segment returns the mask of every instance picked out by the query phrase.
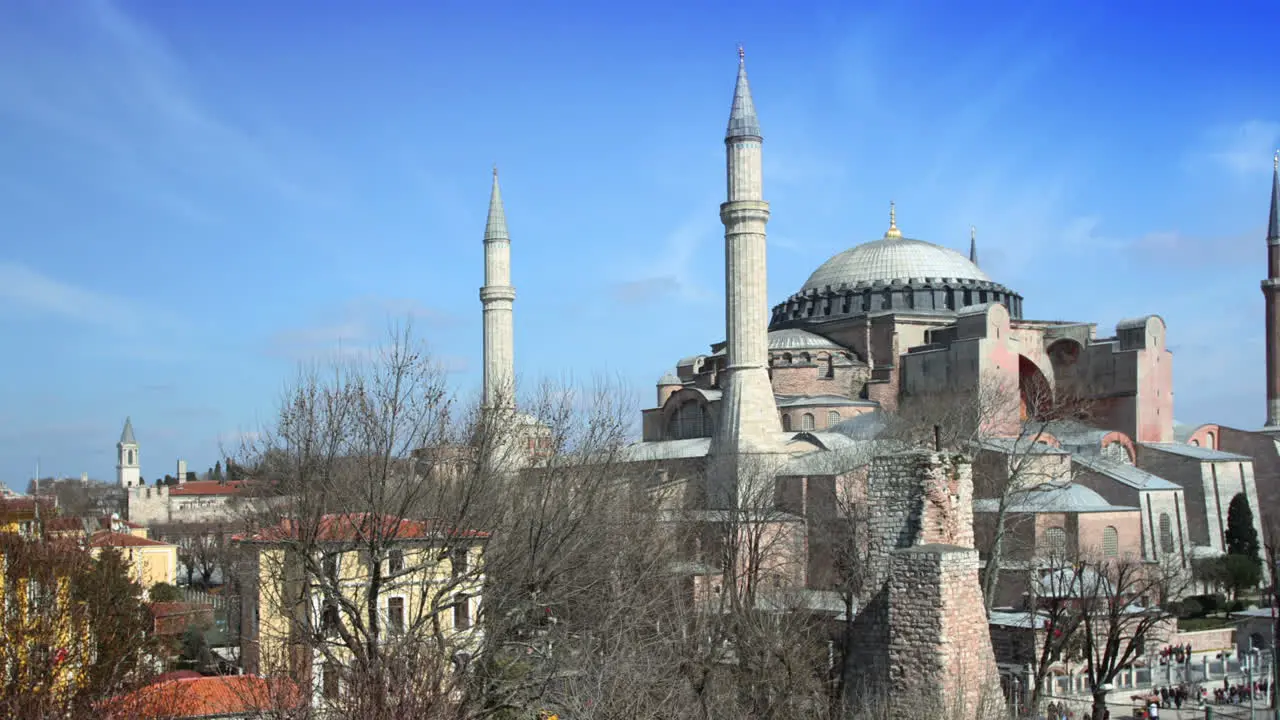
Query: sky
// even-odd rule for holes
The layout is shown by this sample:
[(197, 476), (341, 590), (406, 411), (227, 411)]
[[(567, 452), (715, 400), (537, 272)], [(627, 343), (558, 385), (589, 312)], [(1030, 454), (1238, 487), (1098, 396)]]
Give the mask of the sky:
[(681, 357), (705, 351), (723, 336), (724, 133), (741, 42), (763, 131), (771, 305), (792, 294), (828, 256), (883, 235), (891, 199), (903, 234), (966, 251), (973, 224), (984, 271), (1022, 294), (1028, 319), (1092, 321), (1108, 337), (1118, 319), (1156, 313), (1166, 319), (1175, 366), (1175, 413), (1179, 422), (1257, 427), (1263, 420), (1265, 230), (1273, 149), (1280, 145), (1279, 4), (1256, 0), (1211, 7), (1192, 3), (704, 2), (591, 3), (247, 1), (208, 3), (0, 0), (0, 447), (0, 481), (22, 489), (39, 461), (42, 473), (114, 480), (114, 447), (126, 416), (133, 418), (147, 480), (172, 472), (178, 457), (199, 471), (270, 423), (298, 368), (378, 344), (391, 324), (410, 320), (464, 398), (479, 391), (482, 238), (492, 166), (498, 164), (512, 242), (517, 371), (522, 384), (609, 376), (644, 406), (652, 403), (654, 382)]

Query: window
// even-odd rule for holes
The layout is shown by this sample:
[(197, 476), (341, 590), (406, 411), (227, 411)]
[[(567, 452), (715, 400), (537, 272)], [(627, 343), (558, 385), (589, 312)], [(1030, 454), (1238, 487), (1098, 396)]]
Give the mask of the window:
[(1175, 550), (1171, 522), (1169, 514), (1162, 512), (1159, 517), (1159, 533), (1161, 550), (1165, 553), (1171, 553)]
[(392, 548), (389, 553), (388, 568), (390, 573), (397, 573), (403, 571), (405, 567), (403, 550), (400, 548)]
[(468, 553), (466, 548), (460, 548), (454, 550), (451, 554), (451, 571), (454, 578), (463, 575), (469, 571), (469, 560)]
[(469, 598), (466, 594), (459, 594), (455, 600), (454, 613), (454, 627), (458, 630), (464, 630), (470, 628), (471, 624), (471, 620)]
[(801, 429), (808, 431), (814, 430), (815, 426), (814, 417), (811, 413), (805, 413), (802, 417), (802, 422)]
[(326, 604), (322, 612), (321, 619), (321, 626), (322, 634), (326, 636), (330, 636), (336, 634), (340, 624), (340, 619), (338, 607), (332, 604)]
[(836, 425), (841, 421), (841, 417), (839, 411), (830, 411), (828, 414), (828, 418), (827, 423), (828, 427)]
[(1119, 554), (1118, 529), (1113, 526), (1106, 526), (1103, 531), (1103, 554), (1107, 557), (1117, 557)]
[(388, 628), (392, 633), (399, 634), (403, 633), (405, 628), (405, 601), (403, 597), (392, 597), (388, 599), (387, 614), (387, 620)]
[(1067, 538), (1065, 530), (1060, 527), (1050, 527), (1045, 530), (1043, 536), (1044, 546), (1043, 550), (1049, 554), (1060, 555), (1065, 554), (1067, 547)]
[(135, 464), (135, 450), (128, 450), (128, 464), (131, 465)]
[(701, 404), (695, 401), (690, 401), (680, 406), (671, 417), (669, 428), (671, 439), (684, 439), (710, 436), (712, 432), (711, 419)]
[(790, 432), (792, 428), (791, 425), (791, 418), (789, 414), (782, 414), (782, 426), (784, 431)]
[(340, 670), (337, 664), (332, 661), (326, 661), (322, 667), (322, 689), (323, 695), (326, 699), (331, 700), (337, 699), (339, 695), (340, 684), (340, 680), (339, 676)]

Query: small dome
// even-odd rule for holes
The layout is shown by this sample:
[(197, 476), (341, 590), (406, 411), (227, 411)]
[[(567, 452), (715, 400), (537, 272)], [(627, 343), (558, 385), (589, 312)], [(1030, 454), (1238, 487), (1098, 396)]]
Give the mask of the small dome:
[(879, 240), (861, 244), (837, 254), (817, 268), (804, 285), (802, 291), (830, 287), (837, 288), (842, 284), (888, 282), (895, 280), (938, 278), (992, 282), (991, 278), (961, 253), (951, 249), (920, 240), (897, 237), (886, 237)]
[(800, 350), (833, 349), (840, 350), (845, 349), (837, 343), (820, 335), (800, 329), (782, 329), (768, 332), (768, 350)]
[(658, 385), (683, 385), (682, 381), (674, 371), (668, 371), (658, 380)]

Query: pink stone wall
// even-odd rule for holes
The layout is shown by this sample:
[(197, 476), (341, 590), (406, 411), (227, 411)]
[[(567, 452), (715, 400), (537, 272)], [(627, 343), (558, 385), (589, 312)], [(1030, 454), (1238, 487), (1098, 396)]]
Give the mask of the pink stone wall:
[(1223, 628), (1219, 629), (1190, 632), (1178, 632), (1172, 644), (1190, 644), (1193, 652), (1213, 652), (1234, 649), (1236, 642), (1236, 633), (1235, 628)]

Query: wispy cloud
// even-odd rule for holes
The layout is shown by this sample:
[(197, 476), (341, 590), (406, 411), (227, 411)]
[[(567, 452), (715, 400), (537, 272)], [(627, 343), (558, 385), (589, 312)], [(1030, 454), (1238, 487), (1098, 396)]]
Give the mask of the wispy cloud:
[(611, 292), (615, 301), (626, 304), (647, 304), (675, 298), (691, 301), (704, 301), (712, 295), (705, 285), (706, 275), (696, 262), (699, 250), (714, 236), (713, 226), (708, 223), (706, 211), (700, 211), (672, 230), (658, 247), (651, 250), (651, 260), (638, 264), (630, 279), (621, 280), (614, 285)]
[[(201, 93), (186, 64), (163, 36), (108, 0), (95, 0), (65, 5), (39, 5), (39, 14), (52, 13), (55, 17), (13, 23), (7, 31), (0, 29), (0, 62), (11, 70), (0, 72), (0, 115), (34, 126), (102, 155), (108, 170), (157, 180), (138, 190), (151, 201), (189, 219), (206, 220), (214, 216), (191, 183), (211, 180), (241, 184), (246, 183), (284, 199), (299, 200), (310, 198), (314, 178), (287, 166), (276, 142), (270, 149), (259, 139), (268, 127), (245, 128), (221, 114)], [(128, 192), (132, 183), (117, 186)], [(76, 51), (63, 50), (69, 43)]]
[(16, 314), (56, 318), (95, 328), (129, 335), (135, 337), (148, 333), (172, 331), (182, 326), (179, 320), (165, 313), (145, 307), (125, 298), (77, 286), (42, 273), (22, 263), (0, 261), (0, 307)]
[(277, 331), (267, 338), (266, 351), (268, 355), (296, 360), (319, 359), (362, 358), (384, 343), (393, 329), (409, 324), (421, 340), (421, 331), (439, 328), (453, 323), (455, 319), (452, 315), (423, 305), (412, 299), (396, 298), (380, 298), (367, 296), (354, 299), (338, 307), (317, 313), (315, 324)]
[(1273, 154), (1280, 144), (1280, 121), (1253, 119), (1233, 124), (1214, 128), (1207, 135), (1207, 149), (1203, 156), (1242, 179), (1255, 180), (1271, 169)]

